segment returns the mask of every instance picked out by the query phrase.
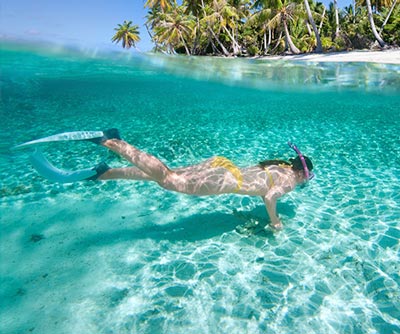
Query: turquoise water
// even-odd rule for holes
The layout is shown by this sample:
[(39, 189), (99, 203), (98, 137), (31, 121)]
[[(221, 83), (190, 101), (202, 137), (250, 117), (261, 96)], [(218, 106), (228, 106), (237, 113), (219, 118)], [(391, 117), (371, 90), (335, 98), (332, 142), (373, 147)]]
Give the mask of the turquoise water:
[[(75, 52), (3, 46), (1, 82), (0, 165), (1, 333), (319, 333), (400, 333), (400, 266), (399, 262), (400, 214), (400, 66), (371, 64), (324, 64), (300, 62), (233, 59), (143, 57), (84, 55)], [(60, 132), (79, 130), (101, 130), (117, 126), (125, 139), (140, 148), (156, 155), (172, 167), (195, 163), (214, 155), (224, 155), (240, 166), (254, 164), (266, 158), (288, 158), (294, 156), (285, 143), (291, 138), (314, 161), (316, 177), (307, 187), (296, 190), (279, 200), (278, 210), (285, 229), (279, 233), (264, 232), (261, 227), (269, 222), (261, 199), (234, 195), (198, 198), (164, 191), (154, 184), (120, 181), (55, 184), (41, 178), (28, 163), (29, 151), (10, 152), (9, 147), (26, 141)], [(124, 160), (89, 142), (46, 144), (43, 149), (50, 160), (60, 168), (79, 169), (93, 166), (103, 160), (113, 166), (125, 166)]]

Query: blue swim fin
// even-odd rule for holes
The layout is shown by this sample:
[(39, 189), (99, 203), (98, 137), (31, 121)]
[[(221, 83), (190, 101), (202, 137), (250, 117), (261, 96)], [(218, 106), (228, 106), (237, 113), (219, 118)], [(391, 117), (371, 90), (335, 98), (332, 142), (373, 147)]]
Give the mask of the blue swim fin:
[(54, 135), (34, 140), (12, 147), (13, 150), (18, 149), (24, 148), (28, 146), (35, 145), (43, 143), (51, 142), (64, 141), (77, 141), (101, 139), (104, 135), (103, 131), (76, 131), (72, 132), (67, 132)]
[(30, 160), (32, 164), (39, 174), (51, 181), (63, 183), (70, 183), (78, 181), (92, 179), (96, 179), (98, 175), (96, 168), (87, 169), (76, 171), (65, 171), (57, 168), (52, 165), (46, 158), (40, 150), (36, 149), (30, 156)]
[(24, 143), (13, 147), (12, 146), (11, 150), (21, 149), (33, 145), (52, 142), (67, 141), (90, 141), (96, 144), (101, 144), (104, 140), (111, 139), (121, 139), (118, 129), (113, 128), (105, 131), (81, 131), (67, 132), (54, 135), (30, 141)]

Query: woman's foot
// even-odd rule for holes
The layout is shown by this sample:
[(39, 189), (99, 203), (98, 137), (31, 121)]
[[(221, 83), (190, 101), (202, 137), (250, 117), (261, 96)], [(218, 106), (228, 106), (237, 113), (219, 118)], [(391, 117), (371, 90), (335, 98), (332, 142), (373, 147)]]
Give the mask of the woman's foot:
[(110, 169), (112, 169), (104, 162), (102, 162), (92, 169), (96, 172), (96, 175), (93, 176), (86, 179), (87, 180), (97, 180), (105, 173)]
[(89, 141), (90, 141), (96, 144), (100, 145), (105, 141), (111, 139), (116, 139), (121, 140), (121, 138), (118, 129), (114, 128), (103, 131), (103, 136), (101, 137), (89, 139)]

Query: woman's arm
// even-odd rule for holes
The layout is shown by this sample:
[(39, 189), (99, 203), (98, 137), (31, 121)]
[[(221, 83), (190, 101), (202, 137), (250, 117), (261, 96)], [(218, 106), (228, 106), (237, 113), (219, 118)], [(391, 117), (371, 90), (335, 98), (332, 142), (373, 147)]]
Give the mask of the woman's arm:
[(285, 194), (291, 192), (295, 188), (297, 184), (295, 175), (293, 172), (285, 170), (286, 173), (282, 175), (278, 178), (278, 183), (276, 180), (274, 185), (263, 198), (271, 222), (270, 225), (273, 229), (278, 230), (282, 230), (283, 226), (278, 216), (276, 208), (277, 200)]
[(277, 199), (280, 197), (278, 194), (274, 193), (272, 195), (268, 194), (265, 196), (263, 198), (270, 220), (270, 225), (273, 229), (278, 230), (282, 230), (283, 226), (278, 217), (276, 210)]

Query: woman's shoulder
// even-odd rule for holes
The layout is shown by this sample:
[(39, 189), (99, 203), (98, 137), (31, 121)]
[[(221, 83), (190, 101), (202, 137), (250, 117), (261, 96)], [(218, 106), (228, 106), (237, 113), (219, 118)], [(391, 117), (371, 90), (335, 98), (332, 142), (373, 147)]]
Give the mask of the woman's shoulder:
[(292, 170), (292, 166), (291, 165), (283, 164), (278, 164), (274, 165), (260, 166), (263, 169), (270, 171), (282, 171), (282, 172), (286, 170)]
[(292, 170), (291, 166), (285, 165), (286, 164), (272, 165), (262, 166), (260, 164), (247, 167), (241, 169), (243, 173), (256, 174), (270, 174), (268, 173), (277, 174), (281, 174), (281, 175), (285, 174), (289, 174)]

